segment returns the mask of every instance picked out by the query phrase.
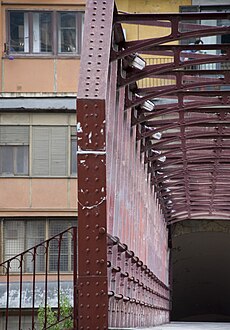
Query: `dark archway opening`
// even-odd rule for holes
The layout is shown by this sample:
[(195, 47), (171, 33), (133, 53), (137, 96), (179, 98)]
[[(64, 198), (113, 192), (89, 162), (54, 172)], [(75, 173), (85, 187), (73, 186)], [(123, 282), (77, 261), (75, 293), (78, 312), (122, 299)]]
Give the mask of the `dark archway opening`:
[[(202, 228), (198, 221), (189, 221), (179, 225), (179, 232), (178, 226), (173, 228), (172, 249), (171, 259), (172, 265), (172, 308), (171, 319), (177, 321), (195, 321), (218, 322), (230, 322), (230, 226), (222, 221), (214, 222), (210, 225), (211, 222), (205, 221)], [(205, 224), (207, 227), (205, 232)]]

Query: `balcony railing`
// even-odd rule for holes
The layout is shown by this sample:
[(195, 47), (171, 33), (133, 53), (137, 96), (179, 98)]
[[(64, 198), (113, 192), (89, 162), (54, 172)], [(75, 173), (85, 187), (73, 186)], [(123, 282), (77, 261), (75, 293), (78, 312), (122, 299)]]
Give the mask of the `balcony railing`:
[[(71, 329), (77, 329), (77, 292), (76, 288), (77, 278), (77, 227), (72, 227), (23, 252), (0, 264), (0, 302), (2, 329), (7, 330), (38, 330), (55, 329), (54, 324), (71, 324)], [(63, 266), (63, 252), (66, 248), (71, 239), (71, 255), (72, 271), (67, 274)], [(63, 314), (63, 304), (67, 307)], [(56, 262), (53, 262), (54, 258), (54, 250)], [(37, 315), (40, 314), (39, 321)]]
[[(185, 66), (185, 70), (202, 70), (202, 74), (200, 74), (199, 77), (207, 78), (207, 74), (206, 76), (204, 72), (206, 70), (213, 70), (213, 75), (209, 73), (208, 79), (209, 77), (210, 79), (217, 78), (222, 78), (220, 74), (216, 74), (214, 70), (230, 70), (230, 64), (229, 60), (224, 62), (214, 63), (210, 63), (198, 65)], [(157, 87), (165, 86), (170, 85), (175, 85), (176, 81), (174, 76), (165, 76), (155, 75), (155, 76), (144, 78), (146, 79), (139, 80), (138, 85), (140, 88)], [(162, 64), (162, 65), (173, 62), (173, 57), (167, 56), (169, 57), (143, 57), (145, 60), (147, 65), (158, 65)], [(189, 62), (189, 58), (185, 60)], [(196, 81), (198, 77), (198, 76), (196, 76)]]

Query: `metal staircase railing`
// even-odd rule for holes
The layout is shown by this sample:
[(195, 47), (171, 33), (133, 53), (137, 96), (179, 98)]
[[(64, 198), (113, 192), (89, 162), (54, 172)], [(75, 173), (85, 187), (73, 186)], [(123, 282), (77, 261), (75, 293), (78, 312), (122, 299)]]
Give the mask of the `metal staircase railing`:
[[(66, 329), (67, 325), (72, 329), (77, 329), (77, 290), (76, 286), (77, 280), (77, 227), (72, 227), (64, 231), (7, 260), (0, 264), (0, 308), (2, 317), (0, 322), (2, 322), (1, 329), (8, 330), (31, 330)], [(71, 255), (70, 268), (66, 269), (66, 249), (71, 250)]]

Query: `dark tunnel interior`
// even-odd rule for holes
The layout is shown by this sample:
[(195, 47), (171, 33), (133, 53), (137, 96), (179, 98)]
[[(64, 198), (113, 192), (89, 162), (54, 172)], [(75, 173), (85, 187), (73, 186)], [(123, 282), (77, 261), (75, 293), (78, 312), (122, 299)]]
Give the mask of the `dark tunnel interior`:
[(172, 240), (171, 262), (172, 270), (172, 304), (171, 321), (192, 321), (221, 322), (230, 322), (230, 232), (224, 226), (222, 232), (219, 225), (217, 231), (199, 231), (187, 232), (174, 236)]

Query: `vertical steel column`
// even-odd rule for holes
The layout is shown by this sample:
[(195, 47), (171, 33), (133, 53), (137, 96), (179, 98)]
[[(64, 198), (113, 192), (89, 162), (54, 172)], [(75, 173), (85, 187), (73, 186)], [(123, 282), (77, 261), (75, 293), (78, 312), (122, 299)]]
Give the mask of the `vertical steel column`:
[(87, 329), (95, 330), (104, 329), (108, 329), (108, 294), (107, 271), (107, 240), (106, 187), (106, 142), (105, 138), (106, 134), (105, 130), (108, 84), (109, 67), (114, 1), (108, 0), (88, 0), (86, 9), (84, 43), (83, 51), (81, 59), (81, 66), (79, 84), (77, 108), (78, 150), (78, 268), (78, 330)]

